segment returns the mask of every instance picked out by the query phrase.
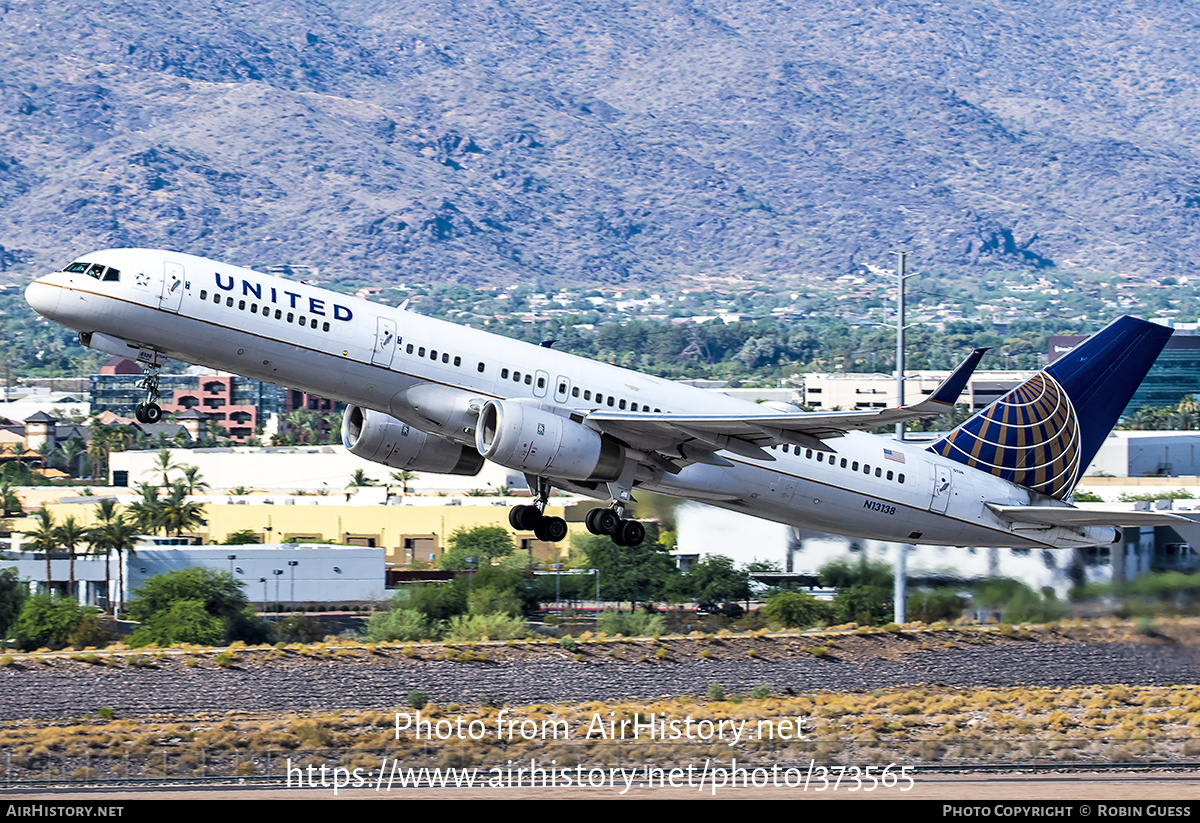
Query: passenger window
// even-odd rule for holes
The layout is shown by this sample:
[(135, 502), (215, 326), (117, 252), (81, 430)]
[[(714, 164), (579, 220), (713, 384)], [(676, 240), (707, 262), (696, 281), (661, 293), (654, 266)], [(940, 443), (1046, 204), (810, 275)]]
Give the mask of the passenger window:
[(892, 470), (888, 470), (886, 474), (886, 480), (891, 481), (894, 479), (894, 473)]
[(614, 397), (610, 395), (607, 399), (607, 405), (611, 407), (614, 406)]
[(282, 310), (276, 308), (275, 313), (275, 319), (278, 320), (282, 318)]
[(219, 293), (214, 293), (213, 298), (215, 304), (219, 304), (221, 302), (221, 298)]
[(286, 321), (293, 324), (295, 316), (293, 312), (288, 312), (286, 316)]
[(811, 449), (807, 449), (804, 456), (809, 459), (811, 459), (813, 455), (813, 451)]
[(518, 382), (519, 384), (521, 377), (521, 373), (518, 371), (514, 371), (513, 374), (513, 378), (514, 382)]
[(842, 468), (846, 468), (847, 464), (847, 459), (845, 458), (841, 458), (840, 463), (840, 467)]
[(877, 466), (874, 470), (874, 476), (877, 478), (881, 477), (882, 473), (881, 469)]
[(539, 389), (545, 388), (546, 383), (545, 378), (539, 377), (537, 381), (537, 385)]
[(502, 379), (508, 379), (509, 375), (509, 371), (506, 367), (501, 370), (501, 375)]
[(591, 399), (591, 391), (589, 390), (585, 390), (583, 394), (584, 400), (590, 401)]
[(905, 475), (902, 473), (898, 475), (898, 482), (902, 485), (905, 481)]
[(479, 361), (477, 365), (477, 371), (482, 374), (485, 370), (485, 365), (483, 361)]
[(330, 325), (328, 321), (323, 322), (323, 326), (322, 330), (327, 333), (330, 329)]
[(443, 364), (445, 364), (449, 362), (449, 355), (445, 353), (443, 353), (441, 359)]
[(424, 347), (419, 347), (418, 350), (418, 356), (422, 358), (425, 356), (426, 351)]
[(226, 297), (226, 305), (227, 307), (231, 307), (234, 305), (234, 301), (232, 297), (228, 297), (227, 299)]
[(207, 298), (207, 291), (202, 289), (200, 293), (200, 299), (202, 300), (206, 300)]
[(251, 304), (250, 309), (251, 313), (256, 314), (257, 314), (258, 311), (257, 304)]
[(580, 391), (579, 387), (574, 387), (572, 390), (572, 396), (576, 398), (580, 397)]
[(858, 461), (853, 461), (852, 466), (852, 471), (858, 472), (859, 465)]
[(526, 374), (524, 379), (524, 383), (527, 385), (532, 385), (532, 375), (528, 374)]
[(453, 364), (456, 368), (457, 367), (461, 365), (461, 359), (459, 356), (455, 356), (453, 360)]
[(243, 299), (238, 302), (238, 309), (244, 311), (245, 309), (246, 303)]
[(436, 362), (438, 358), (438, 354), (437, 350), (431, 350), (430, 353), (430, 359)]
[(626, 401), (622, 398), (619, 403), (619, 408), (623, 411), (626, 407)]
[(818, 462), (824, 462), (824, 453), (822, 452), (818, 452), (816, 458)]
[(603, 397), (602, 393), (597, 392), (595, 398), (595, 402), (600, 405), (603, 401)]

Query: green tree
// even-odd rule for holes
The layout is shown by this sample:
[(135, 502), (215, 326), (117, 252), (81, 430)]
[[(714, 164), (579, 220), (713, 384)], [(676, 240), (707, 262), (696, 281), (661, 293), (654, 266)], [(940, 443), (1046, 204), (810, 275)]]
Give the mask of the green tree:
[(438, 560), (438, 568), (443, 569), (462, 569), (472, 566), (467, 558), (474, 558), (474, 567), (481, 567), (490, 564), (492, 560), (507, 557), (516, 550), (509, 531), (500, 526), (480, 526), (468, 529), (464, 528), (456, 529), (449, 537), (447, 550)]
[(647, 540), (637, 547), (618, 547), (606, 536), (578, 535), (573, 542), (584, 551), (586, 567), (598, 569), (600, 574), (600, 595), (605, 600), (629, 601), (633, 607), (638, 601), (664, 600), (678, 573), (674, 561), (658, 543)]
[(42, 593), (34, 595), (26, 599), (18, 616), (14, 633), (18, 646), (25, 651), (43, 647), (55, 648), (67, 645), (71, 634), (77, 630), (92, 610), (82, 607), (75, 598)]
[(692, 565), (678, 580), (678, 590), (687, 597), (700, 601), (718, 601), (744, 600), (750, 598), (749, 575), (748, 571), (736, 569), (733, 559), (722, 555), (711, 555)]
[(204, 567), (192, 567), (157, 575), (148, 579), (134, 592), (129, 604), (129, 616), (143, 624), (134, 634), (137, 646), (155, 642), (162, 644), (177, 642), (169, 639), (179, 628), (180, 621), (189, 614), (195, 613), (193, 607), (172, 613), (173, 606), (182, 601), (194, 601), (202, 607), (204, 613), (219, 621), (222, 627), (222, 639), (227, 642), (237, 640), (259, 642), (269, 637), (269, 626), (254, 614), (244, 590), (244, 585), (227, 572)]
[(808, 592), (780, 591), (769, 597), (762, 609), (763, 616), (786, 627), (793, 628), (804, 628), (828, 622), (833, 615), (833, 609), (830, 603), (819, 600)]
[(884, 563), (860, 557), (857, 563), (842, 560), (834, 561), (821, 569), (819, 578), (822, 585), (837, 588), (834, 600), (835, 619), (841, 622), (856, 622), (864, 625), (881, 624), (890, 621), (894, 613), (892, 575), (890, 568)]
[(27, 583), (20, 580), (17, 569), (11, 567), (0, 571), (0, 638), (6, 638), (10, 630), (14, 625), (25, 601), (29, 596)]

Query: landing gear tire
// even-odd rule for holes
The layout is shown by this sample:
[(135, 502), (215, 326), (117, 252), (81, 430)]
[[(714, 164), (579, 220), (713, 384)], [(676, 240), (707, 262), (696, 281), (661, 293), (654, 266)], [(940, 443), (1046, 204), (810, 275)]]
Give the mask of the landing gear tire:
[(162, 410), (156, 403), (144, 403), (137, 405), (135, 412), (135, 417), (138, 422), (146, 424), (152, 424), (160, 422), (162, 417)]
[(535, 536), (540, 540), (547, 542), (558, 542), (562, 540), (567, 536), (568, 528), (566, 521), (562, 518), (556, 517), (543, 517), (534, 529)]
[(585, 525), (590, 532), (597, 535), (615, 535), (620, 528), (622, 522), (618, 515), (611, 509), (598, 508), (590, 510), (585, 517)]
[(535, 531), (543, 518), (542, 512), (535, 506), (529, 505), (520, 505), (512, 508), (509, 513), (509, 523), (515, 531)]
[(619, 533), (621, 545), (632, 547), (640, 545), (644, 541), (646, 532), (644, 526), (639, 521), (633, 520), (627, 520), (621, 522)]

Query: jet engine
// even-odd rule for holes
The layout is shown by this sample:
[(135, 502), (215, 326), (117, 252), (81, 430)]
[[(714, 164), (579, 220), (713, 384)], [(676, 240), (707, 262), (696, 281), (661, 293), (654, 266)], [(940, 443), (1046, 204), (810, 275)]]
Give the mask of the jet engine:
[(475, 434), (477, 450), (484, 457), (503, 466), (536, 475), (544, 475), (579, 481), (611, 481), (619, 478), (625, 462), (625, 450), (622, 445), (571, 419), (531, 406), (509, 400), (489, 400), (481, 410)]
[(476, 476), (485, 461), (477, 451), (457, 443), (425, 433), (386, 414), (350, 405), (345, 410), (342, 428), (343, 445), (354, 455), (397, 469), (409, 469), (440, 474)]

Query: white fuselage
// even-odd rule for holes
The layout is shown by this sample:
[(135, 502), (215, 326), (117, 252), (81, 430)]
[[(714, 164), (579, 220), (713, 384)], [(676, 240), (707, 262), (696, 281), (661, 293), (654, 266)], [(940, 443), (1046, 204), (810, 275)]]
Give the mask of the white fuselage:
[[(27, 289), (27, 299), (40, 313), (65, 326), (128, 346), (127, 356), (160, 352), (167, 356), (326, 396), (385, 413), (425, 432), (463, 444), (474, 444), (474, 421), (481, 403), (491, 399), (520, 400), (562, 415), (624, 410), (682, 414), (759, 412), (753, 403), (280, 278), (184, 254), (129, 249), (94, 252), (78, 260), (103, 263), (120, 271), (119, 281), (105, 282), (82, 273), (58, 272), (39, 279)], [(827, 441), (833, 453), (782, 445), (770, 448), (771, 461), (720, 452), (732, 467), (693, 462), (674, 475), (645, 466), (638, 474), (638, 487), (732, 509), (779, 522), (866, 539), (940, 545), (1038, 547), (1086, 546), (1111, 541), (1113, 529), (1021, 526), (999, 519), (984, 504), (1025, 505), (1049, 501), (1029, 490), (930, 453), (918, 446), (857, 431)], [(556, 481), (556, 485), (602, 498), (604, 488)], [(626, 443), (630, 448), (650, 450), (664, 444), (647, 441)]]

